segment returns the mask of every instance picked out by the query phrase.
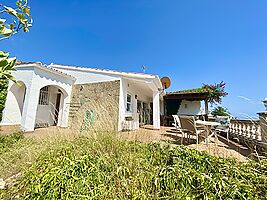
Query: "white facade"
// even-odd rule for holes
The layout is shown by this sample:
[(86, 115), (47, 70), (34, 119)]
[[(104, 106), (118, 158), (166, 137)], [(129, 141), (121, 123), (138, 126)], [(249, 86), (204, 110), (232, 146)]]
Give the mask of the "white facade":
[(205, 114), (205, 112), (201, 105), (201, 101), (192, 101), (182, 100), (182, 101), (177, 114), (180, 115), (201, 115)]
[[(140, 124), (139, 123), (139, 117), (145, 117), (141, 115), (145, 112), (148, 118), (148, 122), (152, 123), (155, 129), (160, 129), (160, 106), (158, 102), (160, 101), (160, 95), (154, 97), (154, 93), (160, 93), (157, 87), (154, 82), (149, 82), (145, 80), (139, 80), (124, 78), (122, 78), (121, 81), (120, 105), (120, 109), (119, 130), (126, 129), (138, 129)], [(127, 97), (131, 96), (131, 101), (130, 110), (127, 110)], [(139, 106), (143, 108), (138, 108), (138, 103), (147, 106), (145, 111), (143, 106)], [(157, 114), (151, 117), (152, 112)], [(125, 118), (129, 118), (129, 121), (125, 121)], [(155, 106), (151, 106), (152, 102)]]
[[(57, 125), (64, 127), (68, 127), (68, 119), (69, 105), (72, 86), (75, 80), (74, 78), (65, 74), (61, 73), (49, 68), (45, 67), (38, 63), (34, 63), (32, 64), (20, 65), (16, 67), (17, 71), (11, 73), (16, 79), (19, 83), (9, 82), (8, 93), (5, 108), (3, 112), (3, 118), (0, 125), (21, 125), (21, 129), (25, 131), (33, 131), (38, 120), (37, 116), (40, 116), (40, 119), (51, 123), (51, 118), (49, 114), (47, 109), (42, 110), (39, 104), (39, 99), (40, 89), (46, 86), (52, 87), (62, 90), (62, 98), (60, 103), (59, 118)], [(39, 114), (42, 113), (43, 117)], [(49, 100), (51, 103), (51, 98)]]
[[(122, 130), (128, 125), (130, 130), (139, 128), (139, 115), (137, 107), (140, 102), (151, 107), (152, 102), (154, 107), (148, 109), (153, 111), (153, 118), (149, 120), (153, 121), (154, 128), (160, 129), (160, 103), (162, 86), (158, 76), (143, 74), (121, 72), (106, 70), (68, 66), (56, 65), (52, 64), (46, 67), (40, 63), (30, 63), (16, 66), (17, 71), (11, 73), (18, 81), (17, 83), (9, 82), (8, 93), (5, 108), (3, 114), (3, 118), (0, 125), (21, 125), (22, 130), (26, 131), (33, 131), (35, 127), (50, 126), (54, 125), (62, 127), (68, 127), (68, 118), (72, 87), (75, 84), (84, 84), (120, 80), (119, 115), (118, 130)], [(130, 102), (127, 103), (127, 97)], [(131, 118), (131, 121), (125, 120)]]
[[(137, 108), (137, 101), (141, 101), (149, 104), (155, 101), (156, 103), (160, 101), (160, 98), (162, 101), (162, 96), (158, 95), (154, 97), (153, 93), (160, 91), (162, 91), (162, 85), (158, 76), (151, 75), (145, 74), (131, 73), (108, 70), (97, 69), (76, 67), (58, 65), (52, 64), (51, 67), (73, 76), (75, 76), (76, 80), (75, 84), (95, 83), (100, 82), (120, 80), (120, 88), (119, 109), (118, 130), (120, 131), (126, 129), (134, 130), (139, 128), (139, 114)], [(160, 129), (160, 104), (158, 103), (153, 110), (155, 109), (155, 115), (151, 120), (155, 129)], [(131, 110), (127, 112), (127, 94), (131, 95), (132, 104), (131, 105)], [(129, 121), (126, 119), (130, 119)]]

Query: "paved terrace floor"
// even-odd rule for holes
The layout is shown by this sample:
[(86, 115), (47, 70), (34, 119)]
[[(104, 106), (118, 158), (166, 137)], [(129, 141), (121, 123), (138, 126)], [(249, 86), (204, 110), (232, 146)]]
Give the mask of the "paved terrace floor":
[(207, 144), (203, 142), (197, 145), (196, 142), (196, 138), (195, 136), (191, 137), (190, 141), (184, 138), (182, 140), (182, 134), (177, 131), (176, 131), (174, 127), (163, 127), (162, 126), (160, 130), (154, 130), (151, 126), (147, 126), (145, 127), (135, 131), (123, 132), (120, 133), (120, 136), (128, 140), (137, 140), (143, 142), (159, 142), (163, 144), (168, 144), (174, 147), (182, 144), (189, 147), (190, 148), (197, 149), (201, 151), (205, 151), (210, 154), (215, 156), (227, 158), (234, 158), (241, 162), (247, 161), (247, 157), (244, 156), (237, 151), (231, 148), (228, 144), (224, 143), (221, 141), (217, 140), (213, 137), (209, 143)]
[[(148, 127), (137, 129), (139, 130), (131, 131), (119, 132), (117, 136), (122, 139), (130, 140), (132, 141), (134, 140), (147, 143), (150, 142), (158, 142), (163, 145), (168, 144), (173, 147), (181, 145), (182, 134), (176, 131), (174, 127), (163, 127), (159, 130), (154, 130), (150, 126), (146, 126)], [(196, 146), (196, 138), (192, 137), (190, 141), (184, 138), (182, 144), (190, 148), (197, 149), (201, 151), (205, 151), (210, 154), (215, 156), (227, 158), (234, 158), (241, 162), (246, 162), (247, 158), (239, 153), (239, 152), (232, 149), (227, 144), (220, 141), (215, 140), (213, 137), (209, 143), (209, 144), (202, 143)], [(44, 139), (47, 137), (59, 136), (68, 137), (72, 138), (75, 135), (79, 134), (79, 132), (68, 129), (64, 129), (56, 127), (50, 127), (48, 128), (43, 128), (37, 129), (31, 133), (26, 133), (26, 137), (31, 137), (37, 139)]]

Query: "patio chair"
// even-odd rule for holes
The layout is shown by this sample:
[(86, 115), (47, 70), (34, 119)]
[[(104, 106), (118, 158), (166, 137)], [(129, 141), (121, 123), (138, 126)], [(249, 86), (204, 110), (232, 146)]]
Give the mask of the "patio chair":
[(177, 129), (175, 130), (180, 130), (181, 128), (180, 121), (178, 115), (172, 115), (173, 119), (174, 119), (174, 123), (172, 125)]
[(202, 137), (207, 141), (209, 133), (208, 129), (206, 128), (204, 128), (204, 130), (202, 125), (200, 130), (200, 127), (196, 126), (195, 118), (192, 116), (179, 116), (181, 126), (181, 130), (184, 134), (186, 133), (190, 140), (190, 135), (195, 135), (196, 137), (197, 144), (199, 144), (199, 138)]
[(215, 121), (220, 123), (221, 125), (216, 128), (216, 131), (222, 133), (226, 134), (226, 136), (229, 143), (229, 133), (230, 121), (230, 117), (228, 116), (216, 116), (215, 119)]
[(185, 132), (182, 131), (179, 117), (178, 115), (172, 115), (173, 119), (174, 119), (174, 123), (171, 124), (175, 127), (176, 131), (178, 131), (178, 133), (182, 134), (181, 143), (182, 144), (183, 142), (183, 138), (185, 138)]

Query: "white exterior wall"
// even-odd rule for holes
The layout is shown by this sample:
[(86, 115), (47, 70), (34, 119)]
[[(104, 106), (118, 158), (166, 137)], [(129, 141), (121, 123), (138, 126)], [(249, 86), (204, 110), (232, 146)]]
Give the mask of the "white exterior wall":
[[(56, 75), (52, 73), (48, 73), (43, 71), (40, 69), (35, 69), (34, 72), (35, 72), (34, 79), (32, 86), (34, 86), (34, 88), (32, 91), (31, 97), (34, 98), (35, 105), (29, 108), (28, 116), (26, 113), (26, 116), (31, 119), (35, 119), (36, 116), (40, 90), (42, 87), (50, 85), (55, 86), (61, 89), (64, 94), (63, 108), (62, 110), (63, 114), (61, 123), (61, 127), (67, 127), (68, 125), (68, 118), (70, 98), (71, 97), (72, 83), (74, 83), (70, 80), (66, 79), (66, 77)], [(34, 127), (35, 123), (32, 123), (31, 120), (26, 120), (24, 124), (22, 122), (22, 128), (29, 131), (34, 129)], [(42, 120), (46, 120), (51, 123), (51, 115), (47, 115), (47, 117)], [(33, 104), (29, 100), (28, 104)], [(25, 99), (25, 104), (27, 103), (26, 101), (28, 99)]]
[(23, 82), (19, 82), (19, 84), (13, 84), (9, 83), (8, 91), (9, 90), (10, 91), (7, 96), (6, 102), (9, 102), (9, 107), (12, 106), (10, 112), (6, 112), (7, 109), (4, 109), (3, 114), (3, 119), (1, 123), (3, 125), (12, 125), (12, 124), (16, 125), (20, 124), (21, 120), (22, 113), (23, 109), (23, 98), (26, 91), (26, 87)]
[(153, 124), (155, 129), (160, 129), (160, 91), (154, 91), (153, 94)]
[(120, 88), (119, 105), (119, 112), (118, 127), (118, 131), (124, 130), (123, 129), (123, 122), (125, 117), (124, 115), (126, 111), (126, 107), (125, 104), (127, 91), (126, 90), (126, 86), (125, 86), (126, 84), (124, 79), (120, 79)]
[(201, 106), (201, 102), (199, 101), (190, 101), (182, 100), (180, 107), (177, 114), (180, 115), (199, 115), (203, 114), (202, 111)]
[[(13, 96), (15, 96), (10, 92), (10, 88), (16, 83), (10, 82), (5, 108), (3, 113), (3, 117), (1, 125), (6, 125), (21, 124), (22, 130), (29, 131), (33, 131), (34, 129), (40, 90), (42, 87), (50, 85), (56, 86), (65, 92), (64, 100), (63, 101), (61, 127), (67, 127), (68, 120), (69, 106), (71, 92), (73, 81), (72, 79), (66, 78), (66, 76), (56, 74), (46, 69), (41, 69), (35, 66), (37, 65), (32, 63), (32, 67), (26, 66), (17, 68), (17, 71), (12, 72), (12, 75), (17, 79), (15, 80), (21, 81), (25, 84), (26, 88), (25, 101), (24, 99), (23, 111), (21, 115), (15, 115), (19, 110), (13, 106), (19, 104)], [(50, 120), (48, 116), (44, 116), (44, 120)]]
[(120, 80), (120, 77), (115, 75), (109, 75), (96, 72), (91, 72), (82, 70), (78, 68), (76, 69), (69, 69), (61, 68), (53, 65), (50, 67), (52, 67), (70, 75), (75, 77), (76, 79), (75, 84), (79, 84), (94, 83), (111, 81)]
[[(127, 127), (134, 130), (139, 128), (139, 115), (137, 112), (137, 100), (150, 104), (153, 100), (153, 92), (149, 84), (153, 83), (146, 83), (146, 79), (140, 79), (138, 84), (135, 84), (135, 80), (130, 78), (128, 79), (120, 75), (110, 74), (104, 74), (100, 72), (91, 72), (84, 69), (78, 68), (68, 68), (56, 65), (51, 65), (51, 67), (73, 76), (76, 78), (75, 84), (81, 84), (101, 82), (120, 80), (120, 87), (119, 110), (118, 129), (119, 131), (123, 130), (125, 123), (125, 117), (132, 117), (133, 119)], [(132, 112), (126, 112), (127, 100), (126, 101), (128, 92), (132, 97)], [(137, 95), (139, 99), (135, 99), (135, 95)], [(161, 111), (156, 111), (159, 112)]]
[[(119, 131), (123, 130), (125, 124), (127, 128), (132, 129), (134, 130), (139, 128), (139, 113), (137, 113), (137, 102), (138, 100), (149, 104), (148, 105), (153, 101), (153, 93), (151, 89), (144, 83), (140, 85), (138, 88), (134, 82), (124, 78), (122, 78), (121, 81), (120, 103), (119, 111), (120, 115), (119, 120)], [(131, 113), (126, 111), (127, 103), (127, 94), (130, 94), (132, 97), (132, 109)], [(134, 121), (125, 122), (125, 117), (132, 117)], [(135, 99), (135, 95), (137, 95), (137, 99)]]
[[(67, 127), (68, 123), (69, 105), (70, 102), (72, 85), (74, 84), (73, 79), (68, 77), (64, 74), (60, 75), (60, 73), (54, 73), (50, 70), (35, 63), (30, 65), (20, 66), (17, 71), (11, 73), (18, 80), (23, 82), (26, 87), (25, 99), (23, 103), (23, 111), (19, 116), (19, 112), (21, 107), (21, 103), (17, 101), (12, 93), (8, 92), (6, 107), (3, 113), (2, 125), (11, 124), (21, 124), (23, 130), (28, 131), (33, 131), (34, 129), (35, 122), (48, 122), (51, 126), (53, 123), (53, 118), (50, 113), (54, 113), (54, 108), (50, 106), (42, 106), (38, 105), (40, 89), (45, 86), (55, 86), (62, 90), (63, 94), (62, 97), (62, 102), (60, 106), (59, 119), (58, 126)], [(130, 116), (134, 119), (132, 123), (132, 129), (139, 129), (139, 115), (137, 112), (137, 100), (147, 103), (150, 107), (150, 102), (156, 102), (155, 112), (153, 121), (155, 122), (157, 127), (160, 122), (159, 117), (160, 113), (159, 94), (153, 96), (153, 91), (158, 91), (158, 87), (161, 87), (159, 79), (149, 75), (127, 74), (123, 75), (118, 73), (113, 74), (103, 73), (95, 71), (88, 71), (78, 68), (70, 69), (54, 65), (48, 66), (77, 78), (75, 84), (81, 84), (101, 82), (120, 80), (119, 116), (119, 131), (123, 129), (123, 124), (126, 116)], [(132, 94), (132, 112), (126, 112), (127, 98), (127, 93)], [(50, 101), (52, 105), (56, 100), (56, 93), (55, 96), (50, 96)], [(10, 83), (9, 88), (10, 89), (14, 83)], [(138, 99), (135, 99), (135, 95), (137, 95)]]
[[(0, 124), (3, 125), (19, 125), (21, 122), (22, 113), (20, 110), (19, 102), (17, 101), (16, 96), (17, 95), (22, 95), (21, 93), (19, 94), (15, 94), (11, 91), (11, 88), (17, 87), (15, 83), (10, 81), (9, 84), (7, 97), (5, 105), (5, 109), (3, 111), (3, 116), (2, 120)], [(34, 74), (33, 70), (27, 69), (23, 69), (23, 70), (12, 72), (13, 76), (15, 77), (18, 82), (22, 82), (25, 84), (26, 88), (26, 93), (31, 84), (33, 75)]]

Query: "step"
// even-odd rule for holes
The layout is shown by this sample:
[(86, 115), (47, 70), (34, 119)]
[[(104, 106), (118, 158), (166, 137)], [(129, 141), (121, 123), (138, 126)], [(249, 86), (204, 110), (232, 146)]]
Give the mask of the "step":
[(226, 140), (228, 139), (220, 135), (217, 135), (218, 139), (222, 142), (226, 144), (232, 149), (247, 157), (248, 156), (252, 153), (252, 150), (247, 147), (240, 144), (236, 142), (231, 140)]

